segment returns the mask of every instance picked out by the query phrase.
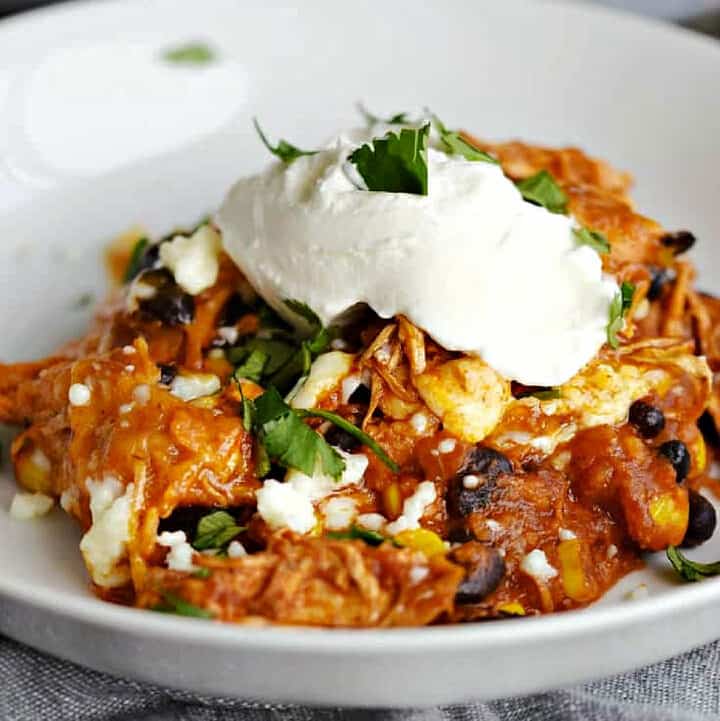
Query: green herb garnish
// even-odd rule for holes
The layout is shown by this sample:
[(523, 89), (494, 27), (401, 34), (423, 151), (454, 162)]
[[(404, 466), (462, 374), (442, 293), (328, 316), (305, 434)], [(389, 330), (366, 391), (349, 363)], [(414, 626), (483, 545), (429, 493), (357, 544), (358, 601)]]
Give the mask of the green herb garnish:
[(207, 610), (194, 605), (171, 592), (165, 591), (161, 594), (163, 602), (152, 607), (153, 611), (165, 613), (171, 613), (184, 616), (207, 619), (213, 618), (213, 614)]
[(609, 320), (607, 326), (607, 340), (609, 345), (614, 349), (619, 348), (619, 340), (616, 334), (621, 331), (623, 327), (623, 319), (626, 312), (632, 304), (632, 300), (636, 286), (632, 283), (625, 281), (620, 285), (622, 286), (611, 302), (609, 309)]
[(328, 421), (339, 427), (375, 453), (382, 462), (396, 474), (399, 470), (398, 465), (392, 460), (375, 440), (355, 425), (338, 415), (326, 410), (314, 408), (315, 409), (300, 410), (296, 411), (303, 417), (314, 417), (323, 419)]
[(206, 567), (201, 567), (193, 571), (191, 575), (195, 578), (201, 579), (205, 579), (209, 578), (212, 574), (211, 569)]
[(525, 200), (544, 207), (551, 212), (561, 214), (566, 213), (568, 199), (566, 195), (556, 182), (552, 175), (546, 170), (542, 170), (536, 174), (517, 183), (517, 187)]
[(243, 379), (250, 380), (257, 383), (262, 377), (264, 369), (269, 359), (269, 355), (265, 352), (259, 349), (253, 349), (240, 364), (236, 366), (233, 376), (236, 381)]
[(335, 540), (354, 540), (359, 539), (371, 546), (378, 546), (388, 539), (378, 532), (369, 530), (353, 525), (347, 531), (330, 532), (326, 534), (326, 537)]
[(246, 527), (237, 525), (233, 516), (226, 511), (218, 510), (207, 515), (200, 519), (197, 526), (193, 547), (198, 550), (215, 549), (224, 551), (229, 543), (238, 535), (246, 529)]
[(476, 147), (462, 136), (458, 131), (450, 131), (440, 120), (437, 116), (432, 115), (432, 120), (433, 124), (440, 136), (441, 141), (445, 147), (447, 153), (459, 155), (470, 161), (480, 161), (496, 164), (499, 162), (490, 155)]
[(303, 415), (285, 403), (275, 387), (270, 387), (264, 394), (253, 401), (246, 401), (250, 409), (243, 414), (249, 419), (259, 443), (272, 461), (284, 467), (297, 469), (309, 476), (313, 475), (318, 461), (323, 472), (335, 479), (339, 479), (345, 468), (345, 461), (323, 438), (302, 420)]
[(138, 240), (134, 245), (123, 279), (123, 283), (127, 284), (133, 280), (139, 273), (141, 269), (143, 256), (149, 244), (149, 240), (144, 237)]
[(381, 191), (427, 195), (428, 189), (427, 146), (430, 127), (429, 123), (420, 128), (404, 128), (397, 132), (389, 132), (382, 138), (377, 138), (355, 150), (348, 159), (357, 169), (369, 191)]
[(169, 50), (163, 53), (163, 59), (168, 62), (178, 64), (201, 65), (207, 64), (213, 62), (216, 58), (214, 51), (206, 44), (201, 43), (190, 43)]
[(712, 563), (703, 563), (692, 561), (684, 556), (676, 547), (671, 545), (666, 549), (666, 554), (674, 569), (685, 581), (694, 582), (713, 576), (720, 575), (720, 561)]
[(605, 235), (599, 231), (588, 229), (590, 228), (573, 228), (573, 233), (578, 244), (583, 245), (588, 245), (600, 254), (606, 254), (610, 252), (610, 245), (609, 241)]
[(272, 146), (262, 130), (256, 118), (253, 121), (254, 126), (261, 140), (268, 150), (283, 162), (289, 164), (299, 157), (304, 156), (310, 156), (315, 154), (319, 151), (306, 151), (302, 150), (282, 139), (280, 139), (275, 147)]
[(531, 396), (540, 400), (551, 400), (558, 399), (562, 397), (561, 392), (559, 388), (550, 388), (546, 389), (535, 391), (529, 394)]
[(408, 117), (408, 113), (403, 112), (394, 114), (388, 118), (383, 118), (372, 113), (360, 102), (356, 106), (365, 119), (368, 125), (378, 124), (395, 125), (403, 125), (411, 123)]

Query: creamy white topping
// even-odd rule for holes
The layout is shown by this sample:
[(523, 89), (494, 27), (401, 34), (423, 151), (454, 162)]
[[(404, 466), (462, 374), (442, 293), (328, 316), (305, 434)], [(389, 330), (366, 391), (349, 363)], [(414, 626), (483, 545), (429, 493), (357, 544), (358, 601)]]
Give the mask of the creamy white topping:
[(178, 285), (190, 294), (196, 295), (210, 287), (216, 282), (219, 269), (218, 255), (221, 246), (220, 239), (216, 231), (206, 224), (198, 228), (191, 237), (177, 236), (171, 241), (162, 244), (159, 249), (160, 259), (164, 266), (171, 270)]
[(40, 493), (35, 493), (17, 492), (12, 500), (9, 512), (12, 517), (19, 520), (30, 520), (47, 514), (52, 508), (54, 504), (54, 499), (46, 494)]
[(404, 314), (447, 349), (477, 354), (504, 376), (529, 384), (558, 385), (568, 380), (596, 354), (606, 337), (609, 303), (618, 290), (614, 281), (602, 274), (600, 256), (588, 246), (578, 246), (572, 231), (574, 220), (526, 202), (497, 164), (470, 161), (433, 149), (428, 150), (428, 196), (359, 190), (356, 170), (346, 159), (355, 147), (384, 133), (385, 127), (368, 131), (349, 131), (316, 155), (300, 157), (288, 165), (276, 163), (262, 173), (239, 181), (227, 196), (217, 218), (226, 248), (260, 294), (281, 314), (297, 323), (282, 301), (290, 297), (307, 303), (327, 324), (358, 302), (366, 302), (382, 317)]

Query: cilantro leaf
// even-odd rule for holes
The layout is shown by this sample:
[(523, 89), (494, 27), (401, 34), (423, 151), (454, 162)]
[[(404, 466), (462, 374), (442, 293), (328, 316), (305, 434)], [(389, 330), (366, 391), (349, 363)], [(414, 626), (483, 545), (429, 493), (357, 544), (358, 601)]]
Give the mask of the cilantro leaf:
[(151, 608), (154, 611), (168, 613), (198, 618), (209, 619), (213, 618), (212, 612), (194, 605), (173, 593), (165, 590), (162, 594), (163, 602)]
[(341, 456), (326, 442), (324, 438), (303, 422), (300, 414), (285, 403), (275, 387), (270, 387), (265, 393), (253, 402), (252, 424), (258, 439), (270, 459), (286, 468), (293, 468), (312, 476), (318, 461), (324, 473), (335, 479), (340, 477), (345, 468), (345, 463)]
[(537, 174), (516, 183), (517, 188), (519, 189), (525, 200), (544, 207), (551, 212), (561, 214), (566, 213), (568, 199), (564, 191), (560, 188), (551, 174), (546, 170), (541, 170)]
[(488, 162), (494, 164), (498, 164), (497, 160), (487, 153), (477, 148), (457, 131), (450, 131), (437, 116), (432, 115), (432, 121), (434, 126), (438, 133), (447, 153), (460, 155), (470, 161), (477, 161)]
[(631, 306), (635, 288), (635, 284), (628, 282), (623, 282), (620, 289), (611, 302), (609, 309), (609, 318), (607, 326), (607, 340), (609, 345), (614, 349), (619, 348), (619, 341), (616, 334), (623, 329), (623, 319), (626, 312)]
[(180, 46), (168, 50), (163, 53), (163, 59), (168, 62), (179, 64), (204, 65), (213, 62), (216, 58), (214, 51), (206, 44), (202, 43), (190, 43), (185, 45)]
[(530, 393), (531, 396), (536, 398), (539, 400), (551, 400), (558, 399), (562, 397), (560, 389), (551, 387), (546, 389), (540, 390)]
[(671, 545), (666, 549), (666, 554), (674, 569), (685, 581), (692, 582), (698, 581), (704, 578), (713, 576), (720, 575), (720, 561), (712, 563), (703, 563), (692, 561), (684, 556), (676, 547)]
[(353, 525), (347, 531), (328, 532), (325, 537), (335, 540), (353, 540), (357, 539), (362, 540), (370, 546), (378, 546), (387, 540), (383, 535), (377, 532), (366, 529)]
[(323, 326), (318, 315), (306, 304), (300, 301), (291, 299), (284, 299), (283, 304), (295, 314), (301, 317), (313, 328), (318, 328)]
[(429, 123), (420, 128), (402, 128), (399, 133), (389, 132), (382, 138), (377, 138), (357, 149), (347, 159), (355, 165), (369, 191), (380, 191), (428, 195), (427, 145), (430, 127)]
[(253, 349), (248, 355), (240, 364), (236, 366), (233, 376), (235, 380), (245, 379), (250, 380), (258, 383), (262, 377), (264, 369), (269, 359), (269, 355), (265, 352), (259, 349)]
[(302, 150), (282, 139), (279, 140), (277, 145), (273, 147), (263, 132), (256, 118), (253, 119), (254, 126), (261, 140), (269, 151), (283, 162), (289, 164), (299, 157), (304, 156), (310, 156), (315, 154), (320, 151), (306, 151)]
[(123, 277), (123, 283), (127, 284), (133, 280), (139, 273), (142, 268), (143, 257), (150, 241), (145, 237), (138, 239), (134, 246)]
[(600, 254), (606, 254), (610, 252), (610, 244), (608, 238), (601, 232), (584, 227), (573, 229), (573, 233), (578, 244), (583, 245), (588, 245)]
[(250, 339), (242, 345), (228, 349), (226, 355), (229, 361), (235, 365), (244, 364), (253, 353), (258, 352), (266, 356), (266, 360), (263, 369), (264, 375), (271, 375), (281, 368), (286, 364), (296, 350), (291, 343), (281, 340), (254, 337)]
[(367, 447), (389, 468), (396, 473), (399, 471), (398, 465), (390, 458), (379, 444), (374, 439), (359, 428), (337, 414), (321, 409), (314, 408), (307, 410), (298, 410), (299, 414), (306, 417), (316, 417), (329, 421), (343, 430), (356, 439), (363, 445)]
[(383, 118), (372, 113), (360, 102), (356, 106), (365, 119), (368, 125), (379, 124), (396, 125), (394, 124), (402, 125), (410, 123), (407, 112), (396, 113), (388, 118)]
[(192, 544), (197, 550), (214, 549), (224, 550), (230, 541), (246, 529), (242, 526), (237, 525), (232, 515), (225, 511), (215, 511), (201, 518), (198, 523), (194, 540)]

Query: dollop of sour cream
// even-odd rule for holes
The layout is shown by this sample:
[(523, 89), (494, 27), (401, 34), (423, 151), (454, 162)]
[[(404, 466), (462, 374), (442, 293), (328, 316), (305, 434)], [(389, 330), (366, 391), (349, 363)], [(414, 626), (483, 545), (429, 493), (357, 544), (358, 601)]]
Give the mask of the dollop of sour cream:
[(433, 148), (428, 149), (428, 196), (363, 190), (356, 168), (346, 160), (355, 148), (389, 130), (375, 125), (372, 129), (347, 131), (315, 155), (299, 157), (290, 164), (275, 163), (262, 173), (239, 180), (226, 197), (217, 217), (226, 250), (265, 300), (290, 321), (295, 320), (283, 301), (291, 298), (308, 304), (327, 325), (356, 303), (366, 303), (383, 318), (403, 314), (445, 348), (478, 355), (503, 376), (531, 385), (560, 385), (593, 358), (606, 338), (609, 304), (619, 289), (613, 279), (603, 274), (599, 254), (588, 246), (579, 246), (573, 234), (574, 219), (526, 202), (498, 165), (468, 160)]

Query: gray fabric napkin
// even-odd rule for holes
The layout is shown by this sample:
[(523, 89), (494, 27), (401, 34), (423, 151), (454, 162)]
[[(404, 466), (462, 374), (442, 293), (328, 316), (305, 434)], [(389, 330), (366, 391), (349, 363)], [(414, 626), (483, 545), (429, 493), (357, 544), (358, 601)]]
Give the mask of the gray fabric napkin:
[(548, 721), (697, 721), (720, 718), (720, 642), (711, 644), (686, 654), (636, 672), (556, 692), (491, 702), (417, 710), (363, 710), (254, 704), (230, 699), (205, 697), (115, 678), (48, 657), (7, 639), (0, 638), (0, 718), (4, 721), (169, 721)]

